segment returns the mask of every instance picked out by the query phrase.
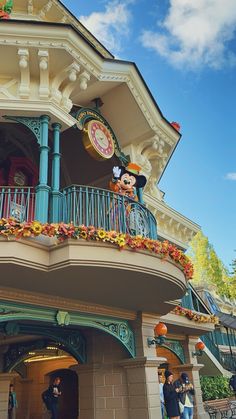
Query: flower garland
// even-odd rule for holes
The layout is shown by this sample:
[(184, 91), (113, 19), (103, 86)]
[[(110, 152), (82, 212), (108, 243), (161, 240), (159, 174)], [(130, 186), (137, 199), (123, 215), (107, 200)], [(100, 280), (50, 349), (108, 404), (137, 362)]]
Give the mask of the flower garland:
[(189, 309), (184, 308), (180, 306), (178, 306), (171, 312), (177, 315), (183, 316), (187, 318), (192, 321), (194, 321), (198, 323), (209, 323), (218, 324), (219, 322), (219, 318), (214, 315), (210, 315), (200, 314), (193, 311)]
[(106, 231), (101, 228), (96, 228), (92, 226), (87, 227), (83, 225), (75, 226), (71, 223), (67, 224), (62, 223), (56, 224), (51, 223), (43, 224), (37, 221), (33, 221), (21, 223), (12, 218), (6, 219), (2, 218), (0, 221), (0, 236), (7, 237), (14, 236), (18, 239), (22, 238), (35, 237), (39, 236), (41, 234), (50, 237), (56, 237), (60, 243), (67, 239), (76, 239), (93, 240), (111, 243), (115, 245), (120, 249), (126, 248), (130, 248), (134, 250), (146, 250), (159, 255), (164, 259), (170, 258), (181, 267), (187, 279), (191, 279), (193, 275), (193, 267), (192, 263), (187, 256), (173, 245), (167, 241), (162, 241), (154, 240), (140, 236), (130, 236), (129, 234), (119, 233), (115, 231)]
[(13, 0), (7, 0), (5, 4), (4, 5), (0, 4), (0, 20), (3, 19), (9, 19), (10, 17), (11, 11), (12, 13), (13, 4)]

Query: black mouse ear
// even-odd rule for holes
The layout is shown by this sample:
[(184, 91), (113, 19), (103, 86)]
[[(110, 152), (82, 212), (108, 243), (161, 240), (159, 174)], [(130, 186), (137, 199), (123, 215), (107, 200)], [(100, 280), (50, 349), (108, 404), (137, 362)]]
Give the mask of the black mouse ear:
[(125, 167), (121, 166), (119, 166), (120, 171), (121, 169), (120, 178), (126, 171)]

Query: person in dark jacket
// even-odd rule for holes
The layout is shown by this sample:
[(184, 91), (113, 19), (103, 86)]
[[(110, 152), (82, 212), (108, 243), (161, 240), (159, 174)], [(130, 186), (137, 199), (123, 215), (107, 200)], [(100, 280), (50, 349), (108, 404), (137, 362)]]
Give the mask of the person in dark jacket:
[(173, 383), (173, 373), (167, 370), (165, 372), (165, 376), (166, 380), (163, 389), (165, 404), (167, 415), (169, 419), (178, 419), (180, 418), (180, 414), (179, 403), (178, 394), (180, 391), (180, 389), (175, 387)]
[(181, 419), (193, 419), (193, 415), (194, 395), (194, 390), (193, 385), (190, 381), (187, 373), (182, 373), (179, 380), (175, 381), (175, 384), (174, 382), (175, 387), (180, 389), (179, 394), (179, 400), (181, 404), (183, 410), (181, 413)]
[(56, 377), (53, 382), (53, 383), (49, 388), (49, 398), (50, 402), (49, 404), (49, 408), (52, 414), (51, 419), (58, 419), (59, 415), (58, 408), (58, 404), (59, 398), (61, 395), (61, 391), (60, 384), (61, 380), (60, 377)]

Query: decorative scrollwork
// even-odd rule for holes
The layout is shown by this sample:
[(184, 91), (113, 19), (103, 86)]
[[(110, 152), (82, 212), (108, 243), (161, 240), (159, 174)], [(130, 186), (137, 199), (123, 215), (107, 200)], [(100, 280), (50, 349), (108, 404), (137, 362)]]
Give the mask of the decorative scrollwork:
[(41, 122), (39, 117), (31, 117), (13, 116), (4, 116), (5, 119), (12, 120), (20, 123), (24, 125), (30, 129), (35, 136), (37, 140), (38, 144), (40, 144), (41, 136)]
[(129, 326), (128, 323), (124, 322), (118, 322), (120, 321), (110, 323), (106, 321), (96, 321), (96, 323), (100, 325), (103, 329), (107, 330), (111, 334), (120, 340), (122, 343), (128, 350), (132, 357), (135, 357), (135, 347), (134, 336), (133, 332)]
[(143, 237), (149, 237), (150, 230), (149, 226), (149, 222), (147, 214), (147, 211), (139, 205), (135, 203), (131, 203), (128, 208), (127, 215), (127, 221), (126, 219), (129, 234), (133, 236), (137, 235), (141, 235)]
[(170, 340), (166, 339), (165, 344), (162, 346), (165, 347), (171, 350), (180, 360), (184, 365), (185, 362), (185, 358), (184, 349), (180, 341)]

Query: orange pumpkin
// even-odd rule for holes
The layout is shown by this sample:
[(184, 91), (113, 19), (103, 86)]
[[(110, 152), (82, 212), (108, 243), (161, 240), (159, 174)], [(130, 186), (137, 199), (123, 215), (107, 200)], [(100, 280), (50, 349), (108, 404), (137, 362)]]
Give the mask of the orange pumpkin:
[(154, 330), (155, 334), (155, 338), (157, 336), (166, 336), (167, 332), (167, 326), (163, 323), (159, 323), (155, 326)]
[(205, 344), (202, 342), (197, 342), (195, 346), (196, 350), (199, 351), (203, 351), (205, 348)]

